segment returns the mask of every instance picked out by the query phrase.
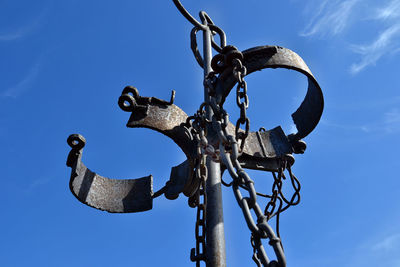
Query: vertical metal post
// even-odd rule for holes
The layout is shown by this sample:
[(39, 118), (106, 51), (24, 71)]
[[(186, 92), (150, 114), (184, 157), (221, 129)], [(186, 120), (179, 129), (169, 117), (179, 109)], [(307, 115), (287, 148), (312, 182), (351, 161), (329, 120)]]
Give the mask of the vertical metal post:
[[(207, 162), (208, 176), (206, 184), (207, 203), (206, 212), (206, 267), (226, 267), (225, 243), (222, 200), (220, 163), (212, 161), (211, 157), (207, 157)], [(212, 71), (211, 66), (212, 51), (211, 44), (211, 31), (207, 26), (207, 29), (203, 31), (203, 45), (204, 67), (204, 78)], [(210, 127), (208, 128), (207, 137), (210, 142), (216, 136), (216, 132)], [(208, 119), (212, 118), (213, 113), (211, 108), (207, 106), (206, 111), (206, 115)], [(205, 86), (204, 93), (205, 102), (209, 102), (210, 97), (209, 97), (207, 88)]]

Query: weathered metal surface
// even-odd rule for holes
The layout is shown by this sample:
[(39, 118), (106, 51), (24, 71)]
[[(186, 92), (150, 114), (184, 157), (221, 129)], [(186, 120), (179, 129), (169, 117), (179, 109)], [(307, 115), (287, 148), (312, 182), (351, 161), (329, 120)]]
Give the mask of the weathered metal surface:
[[(188, 116), (185, 112), (175, 105), (170, 102), (167, 102), (154, 97), (146, 97), (140, 96), (136, 88), (132, 87), (126, 87), (122, 93), (119, 103), (123, 102), (124, 99), (133, 99), (133, 104), (128, 108), (121, 105), (120, 106), (124, 111), (131, 112), (131, 115), (127, 124), (127, 127), (134, 128), (148, 128), (159, 132), (171, 138), (183, 151), (189, 160), (191, 160), (195, 154), (196, 144), (185, 126), (186, 120)], [(129, 94), (129, 91), (133, 91), (137, 92), (133, 96)]]
[[(290, 169), (294, 161), (292, 153), (304, 153), (306, 145), (301, 139), (308, 135), (319, 122), (324, 105), (322, 91), (310, 70), (301, 58), (291, 50), (276, 46), (261, 46), (240, 52), (236, 47), (226, 44), (226, 34), (213, 23), (211, 19), (204, 11), (200, 12), (201, 23), (193, 18), (181, 4), (179, 0), (173, 0), (178, 9), (194, 26), (191, 35), (191, 47), (197, 61), (204, 71), (204, 101), (195, 115), (190, 117), (173, 103), (175, 95), (173, 90), (170, 102), (152, 97), (142, 97), (136, 88), (129, 86), (124, 89), (119, 99), (118, 103), (122, 110), (132, 113), (126, 126), (133, 128), (143, 127), (155, 130), (171, 138), (185, 153), (187, 160), (171, 169), (170, 179), (162, 189), (153, 193), (152, 175), (143, 178), (120, 180), (103, 177), (89, 170), (82, 162), (82, 151), (86, 141), (82, 136), (75, 134), (68, 137), (68, 143), (72, 148), (67, 160), (67, 166), (72, 168), (70, 183), (70, 189), (79, 201), (97, 209), (120, 213), (145, 211), (152, 208), (153, 198), (163, 194), (169, 199), (176, 199), (182, 191), (189, 198), (189, 206), (197, 207), (196, 228), (196, 247), (191, 252), (191, 259), (200, 267), (200, 261), (205, 261), (208, 267), (226, 267), (221, 188), (221, 173), (227, 169), (233, 181), (224, 184), (232, 187), (236, 199), (251, 233), (251, 244), (253, 248), (253, 259), (258, 266), (286, 266), (286, 261), (279, 235), (279, 214), (291, 206), (297, 205), (300, 200), (300, 182)], [(302, 73), (308, 77), (308, 88), (306, 96), (298, 109), (291, 116), (299, 132), (286, 136), (280, 126), (267, 131), (250, 132), (250, 120), (247, 115), (249, 104), (245, 76), (255, 71), (267, 68), (282, 68), (291, 69)], [(271, 171), (274, 179), (271, 195), (260, 194), (255, 190), (254, 182), (242, 168)], [(227, 96), (236, 84), (236, 102), (241, 114), (234, 125), (229, 122), (228, 114), (223, 105)], [(289, 173), (290, 181), (294, 191), (292, 198), (286, 198), (282, 191), (283, 179), (286, 179), (285, 170)], [(267, 238), (276, 255), (276, 260), (269, 261), (261, 240)], [(197, 31), (203, 31), (203, 56), (198, 50), (196, 38)], [(257, 195), (262, 195), (270, 200), (263, 211), (257, 201)], [(276, 226), (277, 236), (267, 222), (275, 215), (277, 219)], [(218, 35), (220, 42), (219, 46), (214, 39), (214, 35)], [(219, 53), (212, 58), (212, 47)], [(243, 196), (241, 191), (247, 192), (249, 196)]]
[(195, 181), (192, 179), (193, 173), (193, 164), (187, 160), (179, 165), (171, 168), (171, 172), (169, 181), (167, 183), (166, 187), (166, 191), (164, 194), (166, 198), (172, 200), (178, 198), (179, 194), (183, 192), (187, 195), (192, 195), (197, 187), (196, 188), (197, 184), (193, 185), (189, 184), (189, 181)]
[[(188, 115), (173, 103), (174, 93), (169, 102), (153, 97), (141, 97), (135, 87), (126, 87), (121, 95), (119, 103), (122, 109), (132, 113), (127, 124), (130, 128), (142, 127), (155, 130), (173, 139), (187, 156), (188, 160), (171, 170), (171, 177), (166, 187), (165, 196), (170, 199), (174, 199), (183, 191), (188, 197), (193, 194), (199, 183), (192, 179), (193, 165), (197, 145), (186, 125)], [(74, 169), (76, 177), (71, 178), (71, 189), (78, 199), (88, 205), (96, 208), (113, 212), (134, 212), (151, 208), (152, 183), (151, 176), (138, 179), (118, 180), (103, 177), (92, 172), (81, 163)], [(323, 107), (323, 100), (321, 91), (319, 87), (305, 63), (293, 52), (287, 49), (267, 46), (251, 49), (244, 52), (244, 64), (250, 73), (263, 68), (274, 68), (278, 67), (291, 68), (306, 74), (310, 79), (309, 88), (305, 100), (293, 116), (299, 130), (295, 138), (303, 137), (310, 132), (318, 121)], [(271, 130), (263, 132), (250, 132), (244, 145), (243, 152), (238, 159), (243, 168), (272, 171), (277, 171), (279, 167), (279, 160), (282, 156), (293, 153), (292, 143), (279, 126)], [(224, 71), (219, 78), (219, 83), (224, 80), (224, 87), (217, 86), (217, 90), (221, 90), (222, 103), (236, 80)], [(233, 136), (235, 132), (235, 126), (229, 122), (227, 132)], [(87, 193), (81, 193), (87, 188)], [(132, 204), (125, 204), (130, 200)], [(142, 192), (135, 195), (134, 192)]]
[[(197, 143), (195, 142), (186, 126), (187, 114), (177, 106), (169, 102), (152, 97), (144, 97), (140, 96), (138, 90), (133, 87), (126, 87), (123, 92), (120, 99), (126, 99), (132, 97), (134, 101), (132, 101), (133, 105), (128, 109), (124, 107), (126, 111), (132, 112), (126, 127), (135, 128), (147, 128), (155, 130), (169, 137), (180, 147), (187, 157), (189, 162), (193, 162), (196, 154)], [(273, 171), (277, 171), (278, 167), (278, 163), (276, 159), (293, 152), (288, 139), (280, 127), (277, 127), (271, 130), (263, 132), (250, 132), (244, 147), (242, 156), (238, 159), (244, 168)], [(227, 132), (233, 136), (235, 133), (235, 126), (230, 122), (227, 127)], [(134, 95), (129, 97), (128, 91), (135, 91)], [(214, 143), (215, 147), (218, 147), (218, 143)]]
[[(224, 225), (221, 181), (221, 165), (208, 157), (206, 161), (206, 168), (209, 174), (205, 177), (206, 181), (206, 188), (204, 188), (207, 199), (205, 220), (206, 240), (205, 238), (206, 248), (203, 252), (206, 256), (205, 262), (207, 267), (226, 267), (226, 255), (225, 242)], [(212, 34), (211, 29), (207, 27), (203, 32), (204, 80), (212, 70), (211, 65), (212, 55), (211, 46)], [(207, 132), (207, 139), (211, 140), (213, 138), (218, 136), (216, 129), (210, 126)], [(205, 117), (210, 121), (211, 121), (214, 114), (209, 105), (206, 109)], [(204, 103), (210, 103), (210, 96), (206, 85), (204, 85)], [(202, 22), (205, 27), (208, 23), (206, 18), (209, 16), (205, 16), (205, 12), (202, 12)]]
[[(187, 196), (193, 195), (198, 187), (198, 181), (193, 179), (194, 157), (197, 145), (185, 124), (188, 116), (178, 107), (170, 102), (154, 98), (142, 97), (137, 93), (135, 99), (135, 105), (130, 110), (132, 114), (127, 124), (128, 128), (143, 127), (153, 129), (173, 139), (187, 156), (188, 160), (178, 166), (172, 168), (170, 179), (167, 183), (164, 194), (169, 199), (176, 199), (182, 191)], [(106, 178), (91, 171), (81, 161), (81, 150), (77, 150), (75, 146), (69, 141), (72, 148), (68, 161), (68, 166), (72, 167), (71, 182), (71, 190), (80, 201), (92, 207), (111, 212), (135, 212), (151, 209), (153, 192), (151, 175), (143, 178), (122, 180)], [(278, 159), (284, 155), (293, 152), (287, 138), (279, 126), (269, 131), (263, 132), (250, 132), (242, 154), (238, 160), (244, 168), (273, 171), (277, 171), (279, 164)], [(228, 133), (233, 135), (236, 127), (230, 123), (227, 128)], [(74, 140), (84, 145), (83, 141), (76, 135)]]
[[(242, 153), (238, 159), (243, 168), (267, 171), (277, 171), (279, 167), (279, 159), (285, 155), (293, 153), (292, 146), (280, 126), (279, 126), (267, 131), (254, 132), (250, 132), (246, 140)], [(235, 131), (235, 126), (229, 122), (227, 129), (228, 134), (234, 135)]]
[(66, 164), (72, 168), (70, 183), (70, 189), (73, 194), (78, 200), (87, 205), (95, 208), (113, 213), (125, 213), (146, 211), (152, 209), (153, 194), (152, 181), (153, 179), (151, 175), (146, 177), (135, 179), (126, 179), (122, 180), (103, 177), (93, 172), (86, 167), (81, 160), (82, 156), (82, 151), (85, 144), (84, 139), (79, 135), (72, 135), (68, 138), (68, 142), (72, 148)]
[[(315, 128), (319, 121), (323, 110), (324, 104), (322, 91), (318, 83), (309, 69), (301, 57), (289, 49), (277, 46), (261, 46), (249, 49), (242, 52), (244, 57), (243, 64), (247, 69), (247, 75), (253, 72), (267, 68), (282, 68), (291, 69), (302, 73), (308, 77), (308, 88), (307, 93), (301, 105), (292, 115), (292, 117), (298, 131), (292, 138), (295, 140), (300, 140), (306, 136)], [(236, 83), (236, 79), (232, 73), (232, 68), (226, 68), (219, 76), (216, 88), (217, 92), (217, 102), (222, 104)]]
[[(181, 149), (185, 154), (187, 158), (187, 162), (175, 167), (171, 170), (171, 179), (167, 184), (167, 188), (165, 196), (170, 199), (178, 198), (177, 191), (182, 192), (187, 196), (193, 195), (198, 185), (198, 181), (192, 180), (192, 174), (196, 152), (197, 144), (191, 135), (190, 131), (186, 126), (186, 122), (188, 117), (186, 113), (178, 107), (172, 103), (173, 99), (169, 102), (153, 97), (146, 97), (140, 96), (138, 91), (135, 87), (127, 86), (123, 91), (119, 100), (119, 106), (125, 111), (132, 112), (126, 127), (135, 128), (146, 128), (155, 130), (171, 138)], [(184, 173), (189, 175), (183, 178)], [(184, 187), (180, 186), (184, 181)], [(179, 176), (172, 178), (175, 175)]]

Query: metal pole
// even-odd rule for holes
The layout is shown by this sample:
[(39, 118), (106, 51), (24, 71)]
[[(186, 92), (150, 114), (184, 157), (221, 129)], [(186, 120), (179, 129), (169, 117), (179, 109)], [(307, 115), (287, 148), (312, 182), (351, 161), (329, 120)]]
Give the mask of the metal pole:
[[(220, 164), (212, 160), (211, 157), (207, 157), (207, 161), (206, 163), (208, 171), (208, 175), (206, 185), (207, 202), (206, 213), (206, 267), (226, 267), (225, 241), (223, 217), (222, 195), (221, 186), (221, 177)], [(204, 78), (212, 71), (211, 66), (212, 51), (211, 44), (211, 31), (207, 26), (207, 29), (203, 31), (203, 45), (204, 67)], [(212, 127), (208, 127), (207, 137), (210, 143), (215, 138), (216, 134)], [(212, 109), (208, 106), (206, 109), (206, 115), (208, 119), (211, 119), (213, 114)], [(209, 102), (210, 97), (209, 97), (207, 88), (205, 86), (204, 93), (205, 102)]]

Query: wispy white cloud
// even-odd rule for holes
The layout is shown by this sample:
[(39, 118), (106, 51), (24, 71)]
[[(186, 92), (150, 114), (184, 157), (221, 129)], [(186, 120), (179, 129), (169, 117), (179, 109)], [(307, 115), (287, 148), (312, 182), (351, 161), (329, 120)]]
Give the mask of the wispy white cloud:
[(320, 123), (323, 125), (330, 127), (339, 129), (343, 130), (356, 131), (361, 131), (367, 133), (371, 131), (371, 127), (367, 125), (360, 125), (336, 123), (336, 122), (329, 121), (325, 119), (321, 119)]
[(388, 111), (383, 113), (380, 119), (378, 119), (374, 122), (368, 122), (370, 123), (355, 125), (357, 124), (348, 124), (340, 123), (329, 121), (325, 119), (321, 119), (320, 123), (325, 126), (342, 130), (349, 131), (356, 131), (361, 132), (367, 134), (380, 134), (378, 135), (387, 134), (396, 134), (400, 133), (400, 108), (393, 108)]
[(336, 35), (342, 32), (348, 25), (350, 16), (354, 8), (359, 1), (360, 0), (349, 0), (343, 1), (335, 0), (337, 1), (332, 0), (328, 1), (324, 0), (319, 6), (312, 17), (308, 24), (300, 35), (305, 36), (320, 35), (318, 36)]
[(32, 32), (33, 32), (36, 27), (34, 26), (36, 25), (28, 25), (24, 27), (22, 27), (11, 32), (7, 33), (0, 34), (0, 41), (11, 41), (15, 40), (20, 39), (26, 36)]
[(400, 131), (400, 110), (397, 108), (395, 108), (390, 111), (385, 113), (384, 115), (384, 119), (385, 131), (388, 133), (399, 133)]
[(389, 4), (382, 8), (378, 8), (375, 13), (374, 19), (380, 20), (384, 20), (396, 18), (400, 17), (400, 1), (398, 0), (392, 0), (392, 1), (388, 3)]
[(12, 41), (24, 38), (24, 37), (28, 36), (33, 33), (40, 28), (40, 26), (42, 23), (44, 17), (47, 12), (47, 11), (46, 7), (39, 15), (33, 19), (29, 21), (24, 25), (11, 30), (6, 31), (2, 30), (0, 33), (0, 41)]
[(363, 56), (360, 62), (352, 64), (350, 69), (351, 73), (355, 74), (359, 72), (369, 65), (375, 65), (378, 60), (382, 57), (387, 54), (392, 50), (398, 49), (400, 47), (396, 47), (397, 43), (395, 41), (396, 38), (400, 36), (400, 23), (393, 25), (381, 33), (379, 35), (376, 40), (374, 40), (371, 44), (365, 45), (352, 45), (351, 48), (354, 52), (362, 55)]
[(38, 188), (47, 184), (51, 181), (51, 178), (49, 177), (42, 177), (34, 180), (25, 188), (25, 192), (28, 193), (28, 194), (33, 192)]
[(329, 107), (331, 109), (343, 111), (349, 111), (374, 110), (378, 109), (380, 110), (383, 108), (391, 107), (400, 105), (400, 95), (395, 95), (387, 98), (379, 97), (367, 100), (364, 100), (359, 102), (355, 102), (351, 101), (347, 103), (338, 103), (341, 101), (334, 101), (334, 100), (327, 104)]
[[(365, 69), (366, 67), (375, 65), (382, 57), (395, 54), (400, 51), (400, 46), (396, 45), (400, 35), (400, 0), (379, 1), (379, 6), (370, 3), (358, 6), (357, 4), (362, 2), (359, 0), (347, 0), (343, 1), (337, 0), (329, 1), (323, 0), (318, 7), (314, 9), (314, 14), (303, 31), (300, 35), (305, 36), (311, 36), (330, 37), (343, 33), (345, 28), (352, 26), (353, 22), (361, 23), (366, 21), (373, 22), (382, 27), (383, 30), (371, 40), (365, 44), (350, 45), (349, 48), (355, 53), (359, 54), (361, 58), (358, 62), (351, 64), (349, 70), (351, 74), (356, 74)], [(361, 14), (372, 14), (367, 20)]]
[(371, 266), (381, 266), (400, 267), (400, 254), (397, 252), (400, 251), (400, 233), (394, 233), (385, 237), (376, 237), (367, 241), (363, 243), (351, 253), (347, 262), (344, 266), (354, 267)]
[(7, 89), (2, 93), (1, 92), (1, 96), (6, 97), (10, 97), (15, 98), (17, 97), (30, 88), (38, 75), (40, 71), (41, 67), (41, 60), (38, 60), (29, 70), (27, 74), (15, 85)]
[(350, 48), (356, 53), (357, 53), (363, 56), (360, 62), (352, 64), (349, 71), (353, 74), (356, 74), (368, 66), (375, 65), (377, 61), (386, 55), (397, 53), (400, 48), (398, 44), (398, 39), (400, 36), (400, 24), (398, 19), (400, 16), (400, 0), (392, 0), (386, 4), (383, 8), (379, 7), (374, 10), (372, 19), (377, 21), (385, 25), (386, 29), (379, 34), (370, 44), (364, 45), (351, 45)]
[(386, 252), (396, 250), (400, 250), (400, 233), (396, 233), (398, 234), (395, 234), (388, 236), (381, 241), (372, 246), (372, 251), (379, 252)]

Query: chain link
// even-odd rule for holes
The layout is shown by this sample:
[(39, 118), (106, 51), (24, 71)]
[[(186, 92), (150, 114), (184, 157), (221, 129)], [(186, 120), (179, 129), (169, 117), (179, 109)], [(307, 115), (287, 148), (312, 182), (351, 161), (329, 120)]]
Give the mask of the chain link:
[(201, 155), (201, 160), (196, 168), (196, 178), (200, 180), (199, 188), (194, 196), (195, 198), (195, 205), (197, 208), (195, 228), (196, 246), (195, 248), (192, 248), (190, 257), (191, 261), (196, 262), (196, 267), (200, 267), (200, 262), (206, 260), (205, 255), (206, 245), (205, 241), (206, 227), (206, 215), (207, 199), (206, 190), (207, 168), (205, 162), (205, 155)]
[[(236, 103), (240, 111), (240, 115), (235, 125), (235, 137), (237, 141), (240, 141), (240, 151), (242, 151), (244, 147), (246, 138), (249, 134), (250, 126), (250, 121), (247, 115), (247, 110), (249, 106), (249, 98), (247, 92), (247, 83), (244, 79), (247, 73), (247, 68), (242, 64), (243, 58), (243, 54), (239, 51), (233, 46), (229, 45), (224, 47), (223, 46), (221, 53), (216, 55), (212, 60), (211, 64), (213, 69), (216, 73), (220, 73), (228, 67), (232, 67), (232, 72), (236, 80), (237, 85), (236, 88)], [(218, 110), (217, 113), (214, 109), (214, 114), (218, 114)], [(221, 110), (214, 106), (213, 109), (217, 108), (215, 109)], [(244, 129), (241, 129), (241, 126), (244, 126)]]
[(209, 145), (206, 136), (207, 133), (206, 128), (207, 120), (205, 114), (205, 108), (207, 104), (204, 103), (200, 105), (198, 110), (194, 116), (188, 117), (186, 124), (197, 143), (197, 155), (195, 171), (195, 176), (199, 182), (199, 186), (195, 194), (189, 198), (189, 206), (197, 208), (196, 217), (195, 229), (196, 247), (191, 249), (190, 257), (191, 261), (196, 262), (196, 267), (200, 267), (201, 261), (206, 261), (205, 250), (206, 252), (206, 209), (207, 205), (206, 182), (208, 175), (208, 170), (206, 164), (206, 158), (208, 154), (210, 156), (217, 161), (217, 154), (213, 147)]
[[(230, 135), (226, 137), (229, 141), (229, 146), (224, 146), (221, 141), (220, 146), (221, 160), (226, 167), (233, 180), (232, 188), (237, 202), (241, 208), (247, 225), (252, 234), (252, 245), (255, 250), (253, 256), (254, 261), (259, 265), (260, 261), (263, 266), (269, 266), (270, 262), (265, 252), (261, 239), (269, 238), (269, 243), (273, 248), (279, 263), (282, 267), (286, 266), (286, 262), (282, 246), (280, 240), (269, 225), (267, 216), (263, 212), (257, 202), (257, 193), (255, 189), (253, 181), (240, 165), (238, 160), (239, 154), (239, 146), (235, 137)], [(244, 188), (248, 192), (248, 196), (243, 197), (240, 188)], [(255, 214), (257, 219), (255, 221), (252, 215), (252, 209)]]
[[(240, 149), (242, 151), (244, 147), (246, 139), (249, 133), (250, 127), (250, 121), (247, 115), (247, 110), (249, 106), (249, 99), (247, 93), (247, 84), (243, 77), (246, 75), (246, 68), (243, 66), (241, 61), (237, 58), (235, 58), (232, 63), (233, 63), (233, 73), (237, 81), (236, 94), (236, 103), (240, 110), (240, 116), (236, 123), (235, 134), (236, 140), (241, 140)], [(245, 130), (240, 131), (240, 126), (245, 125)]]
[(258, 257), (257, 248), (255, 242), (255, 240), (253, 234), (251, 236), (251, 245), (253, 249), (253, 253), (252, 257), (253, 261), (257, 264), (257, 267), (262, 267), (262, 264), (260, 258)]
[[(243, 56), (235, 47), (227, 46), (222, 49), (221, 54), (216, 55), (212, 61), (213, 68), (216, 73), (220, 73), (229, 66), (232, 67), (232, 71), (237, 83), (236, 90), (236, 103), (240, 111), (240, 116), (235, 125), (235, 136), (228, 134), (227, 129), (229, 121), (228, 115), (222, 106), (217, 103), (214, 97), (211, 98), (210, 105), (213, 111), (212, 124), (214, 129), (217, 133), (219, 140), (219, 148), (220, 160), (225, 166), (232, 178), (232, 182), (228, 183), (224, 182), (225, 186), (231, 186), (238, 204), (242, 210), (247, 225), (251, 232), (251, 245), (253, 249), (253, 254), (252, 258), (257, 266), (266, 266), (270, 267), (275, 266), (286, 267), (286, 261), (279, 233), (279, 214), (291, 206), (298, 204), (300, 200), (300, 184), (298, 180), (292, 173), (288, 162), (291, 155), (278, 159), (279, 163), (279, 167), (277, 173), (273, 173), (274, 181), (272, 187), (272, 195), (267, 195), (261, 194), (256, 192), (253, 181), (240, 165), (238, 159), (242, 152), (245, 144), (246, 139), (249, 133), (250, 121), (247, 115), (247, 110), (249, 106), (249, 100), (247, 92), (247, 84), (244, 79), (247, 69), (242, 65)], [(286, 179), (284, 172), (287, 168), (289, 172), (291, 182), (295, 192), (289, 201), (282, 192), (283, 179)], [(268, 239), (275, 253), (277, 259), (270, 261), (268, 258), (262, 243), (261, 239)], [(257, 202), (257, 194), (270, 199), (263, 211)], [(276, 234), (272, 229), (268, 222), (272, 217), (276, 217)], [(213, 91), (211, 78), (204, 83), (209, 86), (209, 91)], [(243, 191), (247, 192), (247, 196), (242, 195)], [(212, 78), (216, 75), (213, 73)]]
[[(291, 154), (278, 159), (279, 167), (277, 171), (272, 173), (274, 179), (271, 195), (258, 193), (255, 189), (253, 181), (240, 165), (238, 159), (243, 151), (250, 129), (250, 121), (247, 115), (247, 110), (249, 106), (249, 100), (247, 92), (247, 84), (244, 78), (248, 71), (243, 64), (244, 58), (242, 53), (234, 46), (226, 45), (226, 37), (224, 32), (216, 26), (205, 12), (200, 12), (202, 24), (195, 19), (184, 9), (179, 0), (173, 0), (180, 12), (194, 25), (191, 35), (191, 48), (198, 63), (204, 69), (204, 61), (198, 49), (196, 37), (198, 31), (211, 30), (211, 46), (220, 53), (211, 59), (211, 66), (214, 71), (208, 74), (204, 81), (204, 86), (208, 88), (209, 102), (202, 104), (195, 115), (188, 117), (186, 124), (190, 134), (197, 143), (197, 157), (195, 167), (195, 178), (199, 181), (199, 186), (195, 194), (189, 198), (189, 206), (197, 207), (196, 232), (196, 247), (191, 250), (191, 260), (196, 262), (196, 266), (199, 267), (201, 261), (206, 261), (206, 239), (205, 234), (207, 229), (206, 218), (207, 197), (206, 192), (207, 168), (206, 163), (207, 155), (215, 161), (223, 163), (232, 178), (231, 183), (222, 182), (225, 186), (232, 187), (236, 200), (242, 211), (247, 225), (251, 232), (251, 245), (253, 249), (252, 258), (258, 267), (287, 267), (279, 232), (279, 217), (282, 212), (291, 206), (296, 205), (300, 202), (300, 183), (291, 170)], [(228, 68), (231, 68), (236, 81), (236, 103), (240, 111), (240, 115), (236, 122), (234, 136), (227, 133), (227, 129), (229, 122), (228, 114), (216, 100), (216, 90), (215, 85), (218, 80), (216, 74), (220, 74)], [(282, 192), (283, 180), (287, 179), (284, 170), (288, 171), (290, 179), (294, 192), (291, 198), (287, 199)], [(212, 145), (208, 144), (207, 130), (210, 123), (219, 138), (219, 149), (215, 149)], [(269, 260), (263, 246), (262, 239), (269, 239), (268, 243), (274, 250), (277, 260)], [(294, 153), (303, 153), (306, 147), (304, 142), (297, 141), (293, 145)], [(257, 196), (261, 196), (270, 199), (263, 211), (257, 202)], [(211, 107), (213, 114), (211, 121), (206, 119), (205, 106)], [(268, 222), (272, 217), (276, 218), (276, 235)], [(219, 35), (220, 46), (214, 40), (215, 35)], [(247, 196), (241, 195), (245, 191)], [(257, 218), (253, 218), (252, 211)]]
[[(207, 204), (206, 187), (207, 174), (206, 157), (210, 157), (215, 161), (223, 163), (232, 178), (232, 182), (228, 183), (224, 182), (225, 186), (231, 186), (236, 200), (242, 211), (247, 225), (251, 232), (251, 245), (253, 249), (252, 259), (259, 266), (278, 267), (286, 267), (286, 261), (279, 233), (279, 214), (289, 207), (298, 204), (300, 200), (300, 183), (291, 171), (290, 164), (291, 154), (279, 159), (279, 167), (277, 171), (272, 173), (274, 179), (271, 195), (260, 194), (256, 190), (253, 181), (241, 166), (238, 159), (242, 152), (250, 129), (250, 121), (246, 114), (249, 106), (249, 100), (247, 92), (247, 84), (244, 79), (247, 69), (242, 65), (243, 56), (234, 46), (224, 46), (220, 55), (216, 55), (211, 62), (215, 72), (211, 72), (204, 80), (204, 85), (209, 89), (210, 102), (201, 104), (196, 114), (187, 119), (187, 124), (193, 137), (197, 143), (197, 157), (195, 171), (195, 176), (199, 183), (199, 187), (195, 195), (189, 199), (190, 207), (197, 207), (196, 224), (196, 247), (191, 250), (191, 260), (196, 262), (196, 266), (200, 267), (201, 261), (206, 261), (206, 208)], [(227, 131), (229, 120), (228, 114), (224, 108), (216, 102), (215, 91), (216, 75), (228, 66), (231, 67), (237, 83), (236, 90), (236, 103), (241, 113), (235, 125), (235, 135), (230, 135)], [(295, 191), (290, 199), (286, 198), (282, 191), (283, 182), (286, 178), (284, 170), (289, 172), (291, 183)], [(214, 148), (207, 140), (207, 127), (210, 123), (219, 138), (219, 149)], [(262, 239), (269, 239), (268, 243), (273, 249), (277, 259), (270, 261), (263, 246)], [(269, 200), (263, 211), (257, 201), (257, 195), (268, 198)], [(208, 105), (213, 111), (212, 121), (207, 119), (205, 110)], [(276, 217), (276, 234), (268, 223), (272, 217)], [(241, 194), (246, 191), (246, 195)]]

